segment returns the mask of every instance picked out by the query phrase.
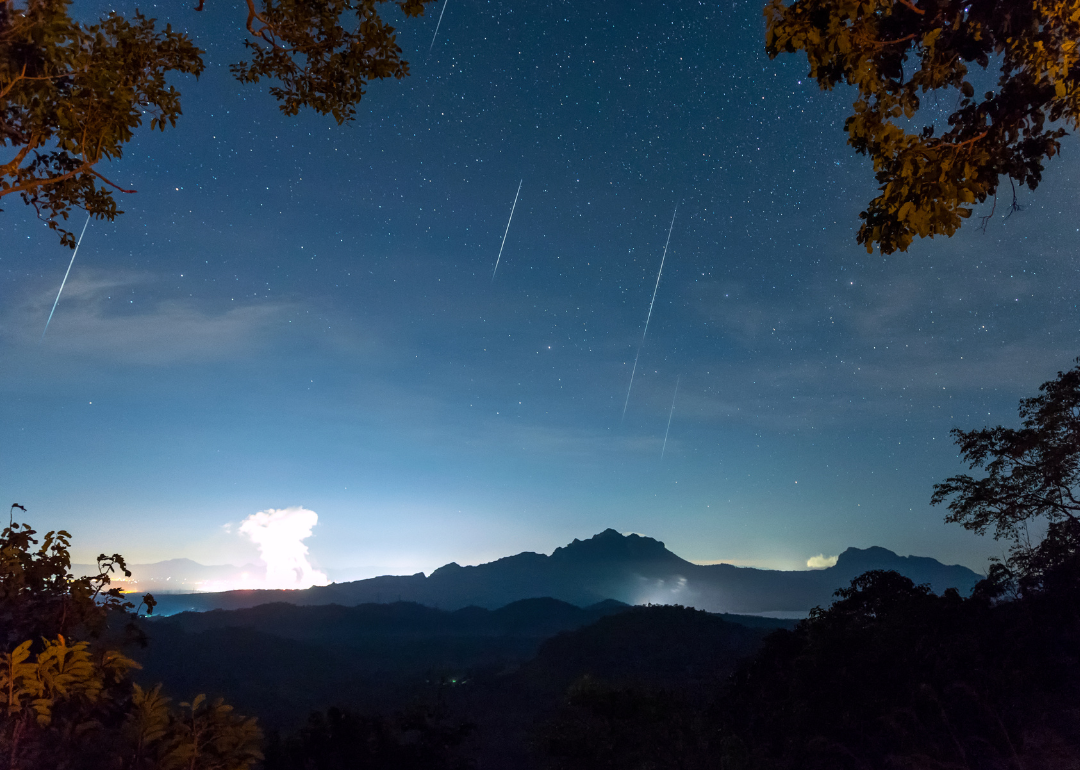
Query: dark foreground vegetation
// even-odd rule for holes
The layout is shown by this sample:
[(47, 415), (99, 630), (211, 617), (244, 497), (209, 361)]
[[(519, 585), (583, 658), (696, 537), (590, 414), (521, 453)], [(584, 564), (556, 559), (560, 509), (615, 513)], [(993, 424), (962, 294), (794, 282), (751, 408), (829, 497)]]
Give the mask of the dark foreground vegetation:
[[(150, 596), (137, 608), (109, 584), (110, 574), (125, 567), (121, 557), (101, 557), (97, 576), (75, 579), (70, 574), (66, 533), (48, 533), (39, 542), (27, 526), (10, 523), (0, 543), (0, 769), (320, 770), (482, 768), (750, 769), (917, 768), (1011, 770), (1080, 767), (1080, 441), (1080, 370), (1079, 366), (1043, 386), (1039, 396), (1021, 403), (1022, 427), (953, 432), (965, 458), (981, 477), (955, 476), (936, 486), (934, 502), (949, 505), (948, 520), (1008, 541), (1010, 549), (968, 597), (950, 589), (938, 595), (893, 571), (868, 571), (839, 592), (834, 603), (796, 624), (727, 617), (675, 606), (627, 607), (614, 602), (583, 609), (553, 600), (523, 601), (494, 612), (475, 608), (449, 613), (407, 603), (349, 608), (272, 606), (146, 622), (137, 615), (155, 604)], [(163, 693), (200, 691), (211, 693), (175, 706)], [(220, 694), (264, 721), (265, 737), (253, 719), (237, 716)]]

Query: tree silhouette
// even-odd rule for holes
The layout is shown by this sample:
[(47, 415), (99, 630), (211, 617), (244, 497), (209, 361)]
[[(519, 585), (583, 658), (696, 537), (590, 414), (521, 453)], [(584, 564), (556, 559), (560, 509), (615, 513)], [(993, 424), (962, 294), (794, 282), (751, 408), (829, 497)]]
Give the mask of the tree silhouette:
[[(780, 631), (768, 638), (762, 651), (739, 671), (720, 705), (722, 729), (728, 734), (723, 756), (744, 767), (785, 769), (909, 767), (932, 768), (1068, 768), (1080, 752), (1080, 583), (1077, 488), (1080, 477), (1080, 366), (1040, 386), (1040, 395), (1020, 402), (1021, 427), (952, 431), (966, 461), (987, 473), (982, 479), (960, 474), (934, 487), (933, 503), (949, 502), (948, 521), (1010, 541), (1012, 551), (966, 599), (952, 589), (939, 596), (894, 572), (868, 572), (837, 593), (837, 601), (827, 609), (816, 608), (793, 632)], [(1031, 524), (1045, 524), (1046, 536), (1032, 540)]]
[[(31, 640), (35, 646), (44, 638), (71, 634), (84, 638), (98, 638), (106, 628), (110, 617), (127, 620), (136, 608), (117, 587), (111, 587), (111, 576), (118, 572), (130, 577), (123, 556), (101, 554), (96, 560), (97, 574), (75, 578), (70, 572), (70, 534), (63, 530), (46, 533), (39, 547), (35, 531), (27, 525), (12, 522), (0, 536), (0, 645), (6, 650), (24, 640)], [(145, 594), (138, 608), (151, 612), (156, 603), (151, 594)]]
[(1067, 768), (1080, 749), (1080, 733), (1072, 716), (1080, 705), (1080, 621), (1076, 591), (1064, 591), (1016, 601), (996, 602), (983, 594), (965, 600), (952, 590), (941, 597), (894, 572), (871, 572), (856, 578), (829, 609), (818, 609), (793, 632), (779, 631), (767, 640), (762, 652), (741, 669), (720, 701), (721, 725), (727, 736), (724, 752), (745, 767), (799, 770), (907, 767), (932, 768)]
[[(1041, 395), (1020, 401), (1021, 429), (998, 427), (967, 431), (953, 429), (952, 434), (970, 468), (987, 472), (981, 479), (963, 473), (935, 486), (932, 504), (948, 503), (948, 520), (980, 534), (992, 530), (995, 537), (1010, 542), (1010, 557), (992, 573), (997, 580), (1018, 579), (1021, 590), (1038, 590), (1046, 581), (1076, 574), (1080, 559), (1080, 378), (1080, 358), (1077, 366), (1040, 386)], [(1046, 536), (1032, 543), (1032, 527), (1038, 532), (1045, 526)]]
[[(254, 720), (237, 716), (220, 700), (210, 703), (201, 695), (173, 710), (159, 686), (146, 691), (131, 681), (130, 673), (140, 665), (107, 643), (108, 632), (131, 622), (136, 609), (117, 588), (110, 588), (110, 574), (116, 570), (129, 574), (120, 555), (98, 557), (98, 575), (80, 578), (70, 575), (69, 535), (64, 531), (46, 533), (39, 547), (31, 527), (13, 522), (0, 534), (0, 630), (0, 770), (250, 770), (259, 759), (261, 734)], [(154, 600), (147, 594), (142, 601), (151, 610)]]

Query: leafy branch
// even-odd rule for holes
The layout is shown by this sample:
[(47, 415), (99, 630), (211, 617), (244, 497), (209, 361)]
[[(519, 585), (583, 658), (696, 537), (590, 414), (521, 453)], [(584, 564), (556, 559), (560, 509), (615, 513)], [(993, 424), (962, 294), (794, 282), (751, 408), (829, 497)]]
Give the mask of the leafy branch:
[[(204, 68), (201, 50), (183, 33), (157, 28), (153, 20), (136, 11), (130, 19), (113, 12), (95, 24), (83, 25), (69, 15), (70, 0), (28, 0), (17, 8), (13, 0), (0, 0), (0, 149), (13, 153), (0, 163), (0, 199), (17, 194), (70, 247), (75, 248), (75, 235), (60, 225), (79, 207), (95, 218), (111, 220), (121, 213), (112, 194), (136, 192), (102, 174), (99, 164), (121, 158), (126, 145), (149, 114), (151, 131), (174, 127), (181, 113), (180, 92), (166, 80), (173, 72), (199, 76)], [(369, 80), (406, 77), (409, 63), (401, 59), (394, 29), (379, 16), (378, 8), (389, 0), (259, 0), (246, 0), (249, 61), (232, 65), (232, 72), (242, 82), (276, 81), (269, 89), (285, 114), (294, 115), (304, 106), (332, 116), (340, 123), (352, 119)], [(407, 18), (422, 15), (428, 0), (392, 0)]]
[[(918, 6), (906, 0), (771, 0), (764, 12), (767, 20), (766, 49), (771, 58), (798, 50), (806, 53), (812, 76), (824, 91), (842, 83), (856, 87), (857, 98), (845, 123), (849, 146), (872, 159), (879, 192), (862, 213), (857, 238), (871, 253), (876, 246), (884, 254), (907, 250), (915, 237), (951, 236), (972, 213), (970, 206), (995, 195), (1002, 177), (1033, 190), (1040, 183), (1045, 162), (1059, 152), (1066, 126), (1080, 127), (1080, 9), (1074, 0), (926, 0)], [(960, 92), (959, 106), (948, 116), (946, 134), (937, 138), (932, 121), (917, 133), (909, 133), (904, 126), (919, 114), (921, 94), (951, 89)], [(989, 70), (992, 60), (998, 69), (997, 90), (978, 98), (968, 78), (970, 65)]]
[(200, 51), (186, 36), (167, 27), (159, 32), (154, 21), (136, 11), (130, 21), (114, 12), (96, 24), (84, 25), (69, 17), (69, 0), (31, 0), (19, 9), (8, 3), (0, 4), (0, 147), (15, 149), (14, 155), (0, 166), (0, 199), (16, 194), (61, 235), (62, 242), (74, 248), (74, 234), (59, 226), (73, 207), (82, 208), (96, 218), (112, 220), (119, 212), (111, 191), (135, 192), (106, 177), (95, 167), (103, 161), (120, 159), (126, 145), (149, 113), (151, 130), (174, 126), (180, 114), (180, 93), (165, 81), (169, 72), (199, 75), (204, 69)]

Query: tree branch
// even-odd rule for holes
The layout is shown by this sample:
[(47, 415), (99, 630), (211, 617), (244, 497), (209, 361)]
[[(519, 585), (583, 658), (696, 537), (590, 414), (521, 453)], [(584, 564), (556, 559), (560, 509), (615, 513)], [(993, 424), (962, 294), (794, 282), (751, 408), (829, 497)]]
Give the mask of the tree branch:
[(982, 217), (979, 229), (984, 233), (986, 233), (988, 224), (993, 217), (996, 210), (997, 194), (995, 191), (994, 196), (994, 200), (991, 212), (989, 214)]
[(919, 33), (912, 33), (900, 38), (892, 40), (871, 40), (861, 35), (857, 35), (865, 45), (877, 47), (883, 47), (889, 45), (906, 42), (913, 39), (920, 37)]
[[(258, 37), (276, 47), (276, 43), (269, 37), (265, 34), (268, 29), (272, 29), (264, 17), (261, 16), (256, 10), (253, 0), (246, 0), (246, 4), (248, 9), (248, 15), (246, 23), (246, 28), (253, 36)], [(263, 24), (262, 29), (256, 31), (253, 26), (255, 19)]]
[(24, 79), (28, 64), (24, 64), (20, 74), (15, 77), (11, 82), (0, 91), (0, 98), (3, 98), (19, 80)]
[(939, 142), (938, 146), (947, 147), (954, 150), (957, 150), (965, 146), (976, 142), (987, 136), (989, 132), (989, 128), (978, 135), (962, 142), (954, 143), (943, 141)]
[[(0, 98), (6, 96), (16, 83), (22, 80), (32, 81), (45, 80), (50, 80), (70, 76), (72, 76), (72, 73), (62, 73), (54, 75), (28, 76), (25, 73), (28, 65), (24, 65), (21, 72), (9, 83), (0, 91)], [(0, 0), (1, 3), (7, 0)]]
[(0, 166), (0, 175), (5, 175), (14, 174), (17, 170), (19, 165), (30, 151), (35, 147), (40, 139), (40, 135), (32, 135), (29, 141), (23, 149), (19, 151), (13, 159), (7, 163)]
[[(1045, 497), (1032, 493), (1021, 496), (1026, 499), (1030, 504), (1033, 503), (1052, 510), (1056, 510), (1076, 522), (1076, 516), (1071, 513), (1069, 507), (1062, 502), (1056, 502), (1050, 497)], [(1059, 492), (1059, 501), (1060, 499), (1060, 490)]]
[[(1076, 509), (1080, 509), (1080, 502), (1074, 496), (1071, 490), (1066, 486), (1063, 490), (1065, 495), (1067, 495), (1072, 504), (1072, 508)], [(1077, 522), (1077, 517), (1068, 512), (1068, 506), (1066, 506), (1062, 503), (1066, 515), (1075, 522), (1080, 523), (1080, 522)]]
[(130, 194), (138, 192), (136, 190), (123, 188), (102, 175), (92, 168), (88, 168), (89, 173), (90, 173), (121, 192)]
[(38, 179), (0, 191), (0, 197), (17, 192), (23, 192), (43, 185), (52, 184), (59, 182), (90, 170), (91, 163), (85, 162), (78, 167), (70, 171), (58, 176)]
[(920, 15), (925, 15), (925, 10), (920, 9), (913, 4), (907, 0), (896, 0), (900, 3), (914, 12)]

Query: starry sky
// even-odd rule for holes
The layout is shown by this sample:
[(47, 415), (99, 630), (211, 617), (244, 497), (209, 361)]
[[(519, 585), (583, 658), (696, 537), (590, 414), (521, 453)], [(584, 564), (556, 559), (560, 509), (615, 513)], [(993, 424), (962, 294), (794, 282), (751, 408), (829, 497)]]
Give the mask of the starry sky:
[[(18, 201), (0, 215), (0, 489), (41, 530), (63, 526), (75, 535), (75, 561), (118, 550), (135, 563), (185, 556), (204, 563), (245, 563), (257, 555), (235, 526), (255, 511), (301, 505), (320, 515), (309, 545), (313, 563), (339, 579), (430, 570), (446, 562), (477, 563), (524, 550), (545, 551), (610, 527), (654, 536), (686, 559), (793, 569), (812, 556), (875, 545), (981, 569), (1003, 546), (942, 522), (944, 510), (929, 507), (932, 484), (963, 470), (948, 430), (1016, 422), (1016, 404), (1080, 354), (1077, 257), (1080, 168), (1071, 138), (1036, 192), (1020, 191), (1024, 211), (885, 258), (856, 245), (857, 214), (875, 193), (869, 162), (846, 147), (842, 126), (851, 92), (820, 93), (799, 56), (767, 60), (761, 2), (450, 0), (429, 56), (439, 8), (410, 21), (390, 7), (411, 77), (372, 83), (352, 124), (309, 113), (283, 117), (263, 85), (241, 86), (227, 67), (243, 57), (243, 15), (234, 3), (210, 2), (201, 14), (175, 3), (141, 9), (188, 32), (206, 52), (202, 78), (176, 78), (185, 112), (174, 130), (141, 133), (105, 174), (139, 193), (123, 197), (115, 223), (92, 221), (46, 337), (41, 334), (71, 253)], [(625, 399), (670, 225), (670, 244), (628, 403)], [(110, 5), (79, 0), (75, 11), (91, 18)]]

